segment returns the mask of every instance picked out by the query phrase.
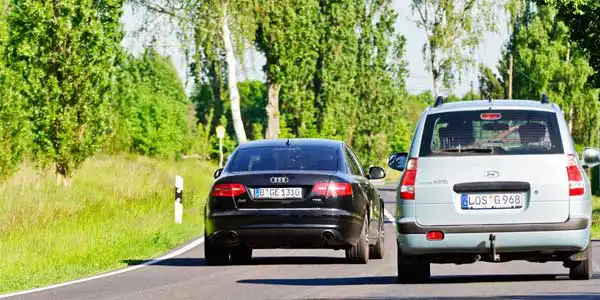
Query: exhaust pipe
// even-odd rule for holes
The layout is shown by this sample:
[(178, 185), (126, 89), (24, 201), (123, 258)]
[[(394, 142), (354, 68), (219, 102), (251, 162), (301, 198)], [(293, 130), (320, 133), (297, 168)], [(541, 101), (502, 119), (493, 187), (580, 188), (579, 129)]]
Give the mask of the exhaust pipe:
[(322, 236), (323, 240), (328, 241), (330, 241), (334, 239), (334, 233), (328, 230), (322, 233)]
[(232, 242), (233, 242), (237, 241), (239, 237), (238, 234), (234, 231), (229, 231), (227, 237), (228, 235), (229, 240)]

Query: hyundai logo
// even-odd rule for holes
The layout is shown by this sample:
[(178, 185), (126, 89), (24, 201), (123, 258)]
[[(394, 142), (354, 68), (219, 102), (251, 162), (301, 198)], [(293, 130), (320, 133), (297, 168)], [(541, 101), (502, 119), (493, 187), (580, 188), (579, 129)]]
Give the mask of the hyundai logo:
[(270, 180), (271, 183), (276, 184), (284, 184), (289, 182), (289, 179), (286, 177), (271, 177)]
[(485, 171), (484, 176), (488, 178), (495, 178), (499, 176), (501, 174), (497, 171), (493, 170), (487, 170), (489, 171)]

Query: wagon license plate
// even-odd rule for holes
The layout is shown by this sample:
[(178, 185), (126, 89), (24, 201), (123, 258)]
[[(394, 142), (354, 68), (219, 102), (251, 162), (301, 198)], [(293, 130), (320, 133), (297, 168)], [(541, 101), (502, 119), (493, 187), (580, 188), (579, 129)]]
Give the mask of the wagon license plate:
[(254, 198), (257, 199), (302, 199), (302, 188), (286, 187), (279, 188), (256, 188), (254, 191)]
[(488, 209), (518, 209), (523, 207), (524, 199), (524, 193), (481, 193), (471, 194), (463, 193), (461, 196), (461, 207), (463, 210)]

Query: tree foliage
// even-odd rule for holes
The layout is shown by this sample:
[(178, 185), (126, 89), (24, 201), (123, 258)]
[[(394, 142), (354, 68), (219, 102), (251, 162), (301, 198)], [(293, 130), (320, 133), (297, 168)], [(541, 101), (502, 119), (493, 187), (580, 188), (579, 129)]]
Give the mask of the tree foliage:
[[(283, 3), (264, 0), (257, 2), (256, 14), (257, 18), (255, 45), (266, 57), (265, 72), (267, 76), (266, 88), (254, 88), (256, 97), (245, 95), (243, 84), (238, 85), (241, 95), (245, 129), (253, 132), (253, 138), (260, 138), (260, 133), (269, 122), (267, 111), (258, 107), (258, 103), (266, 103), (271, 96), (277, 101), (280, 109), (280, 137), (324, 137), (344, 140), (353, 146), (365, 163), (381, 163), (388, 156), (390, 151), (406, 149), (410, 139), (410, 126), (400, 117), (405, 111), (404, 101), (407, 97), (405, 90), (406, 62), (403, 58), (405, 41), (403, 37), (395, 32), (394, 26), (397, 16), (388, 0), (367, 1), (291, 1)], [(200, 116), (206, 115), (212, 104), (216, 104), (215, 110), (225, 111), (221, 104), (209, 96), (207, 84), (197, 89), (195, 101)], [(273, 92), (273, 85), (277, 85), (280, 93)], [(246, 107), (247, 100), (253, 98), (252, 105)], [(220, 114), (215, 114), (216, 119), (220, 118)], [(250, 81), (247, 86), (255, 86)]]
[(569, 32), (571, 40), (577, 44), (577, 48), (583, 53), (588, 56), (590, 65), (595, 70), (594, 74), (590, 77), (590, 81), (595, 88), (600, 88), (600, 53), (597, 46), (600, 45), (600, 23), (597, 21), (600, 20), (600, 2), (595, 0), (538, 0), (538, 4), (544, 4), (555, 7), (557, 10), (556, 18), (562, 21), (570, 28)]
[(122, 10), (122, 0), (83, 1), (67, 0), (51, 1), (13, 0), (8, 18), (9, 29), (8, 52), (9, 63), (19, 76), (16, 81), (20, 83), (19, 94), (25, 99), (30, 110), (33, 138), (32, 150), (37, 160), (43, 165), (51, 163), (55, 165), (57, 174), (68, 177), (90, 156), (100, 148), (109, 129), (110, 102), (114, 95), (115, 82), (114, 77), (121, 52), (120, 43), (122, 36), (119, 24)]
[(14, 84), (16, 82), (14, 74), (8, 67), (5, 60), (5, 49), (8, 37), (8, 29), (6, 15), (8, 4), (5, 0), (0, 0), (0, 180), (14, 173), (23, 159), (24, 152), (26, 148), (27, 129), (26, 124), (26, 114), (22, 99), (15, 91)]
[(119, 120), (120, 126), (116, 127), (120, 130), (117, 134), (121, 142), (119, 149), (151, 156), (161, 156), (166, 157), (178, 154), (184, 154), (191, 146), (192, 141), (190, 124), (195, 127), (195, 121), (188, 121), (187, 115), (188, 111), (193, 108), (184, 92), (183, 85), (170, 58), (160, 56), (154, 49), (147, 49), (142, 57), (138, 58), (130, 57), (122, 72), (126, 72), (127, 79), (122, 81), (122, 90), (126, 92), (122, 97), (118, 109), (120, 113)]
[[(296, 128), (295, 132), (310, 130), (314, 125), (314, 107), (305, 105), (309, 101), (314, 101), (314, 97), (306, 93), (311, 87), (317, 61), (320, 37), (319, 32), (319, 22), (320, 12), (319, 1), (315, 0), (258, 0), (256, 7), (256, 35), (255, 42), (257, 49), (263, 53), (266, 59), (264, 70), (267, 78), (268, 94), (268, 100), (265, 108), (267, 116), (266, 133), (266, 138), (277, 138), (280, 134), (280, 97), (282, 100), (282, 110), (287, 111), (294, 111), (293, 118), (299, 123), (300, 127)], [(279, 97), (282, 87), (285, 92), (284, 96)], [(287, 124), (291, 121), (287, 119), (283, 121)]]
[[(249, 139), (258, 139), (263, 137), (263, 133), (262, 128), (266, 118), (265, 108), (267, 99), (267, 88), (265, 83), (255, 80), (238, 83), (238, 88), (240, 95), (241, 109), (241, 113), (244, 117), (243, 121), (245, 131), (250, 133)], [(195, 106), (196, 115), (200, 123), (205, 124), (209, 124), (214, 128), (221, 124), (221, 115), (229, 115), (230, 106), (230, 102), (216, 100), (210, 90), (212, 88), (207, 84), (200, 84), (194, 91), (191, 96), (191, 100)], [(234, 133), (233, 125), (228, 123), (227, 132)], [(260, 129), (257, 133), (254, 128)]]
[(481, 65), (479, 69), (480, 74), (478, 78), (480, 94), (483, 98), (488, 99), (502, 99), (507, 98), (506, 93), (504, 79), (501, 77), (495, 74), (493, 70), (489, 67)]
[(452, 87), (456, 82), (461, 80), (461, 75), (464, 70), (473, 66), (474, 60), (474, 52), (479, 45), (485, 32), (496, 30), (495, 4), (499, 2), (491, 0), (412, 0), (411, 8), (416, 17), (415, 24), (426, 32), (427, 40), (423, 47), (424, 60), (428, 69), (432, 74), (435, 95), (439, 94), (441, 86)]
[[(520, 23), (510, 40), (509, 49), (514, 56), (514, 67), (513, 90), (514, 98), (531, 99), (539, 99), (542, 93), (546, 93), (552, 101), (558, 104), (564, 112), (575, 141), (579, 143), (597, 143), (599, 124), (599, 108), (598, 98), (599, 90), (589, 86), (589, 78), (595, 73), (588, 61), (588, 55), (578, 47), (578, 44), (570, 40), (570, 29), (565, 22), (561, 21), (557, 18), (558, 12), (556, 8), (546, 5), (533, 5), (526, 1), (522, 7), (526, 7), (516, 19)], [(507, 66), (505, 61), (502, 65)]]

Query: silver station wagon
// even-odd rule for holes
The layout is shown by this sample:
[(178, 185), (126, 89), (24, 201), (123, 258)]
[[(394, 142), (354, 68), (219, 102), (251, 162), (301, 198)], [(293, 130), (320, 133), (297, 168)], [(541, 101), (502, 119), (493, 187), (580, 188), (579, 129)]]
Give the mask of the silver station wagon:
[(479, 261), (500, 262), (519, 260), (534, 262), (562, 261), (572, 279), (586, 280), (592, 277), (591, 225), (592, 219), (592, 198), (586, 168), (600, 164), (600, 149), (585, 148), (581, 160), (577, 155), (574, 143), (561, 109), (543, 96), (541, 101), (519, 100), (488, 100), (445, 103), (443, 98), (438, 97), (434, 106), (426, 109), (418, 120), (409, 153), (394, 153), (389, 159), (389, 167), (403, 172), (398, 186), (396, 215), (398, 280), (402, 282), (419, 282), (429, 280), (431, 263), (469, 264)]

